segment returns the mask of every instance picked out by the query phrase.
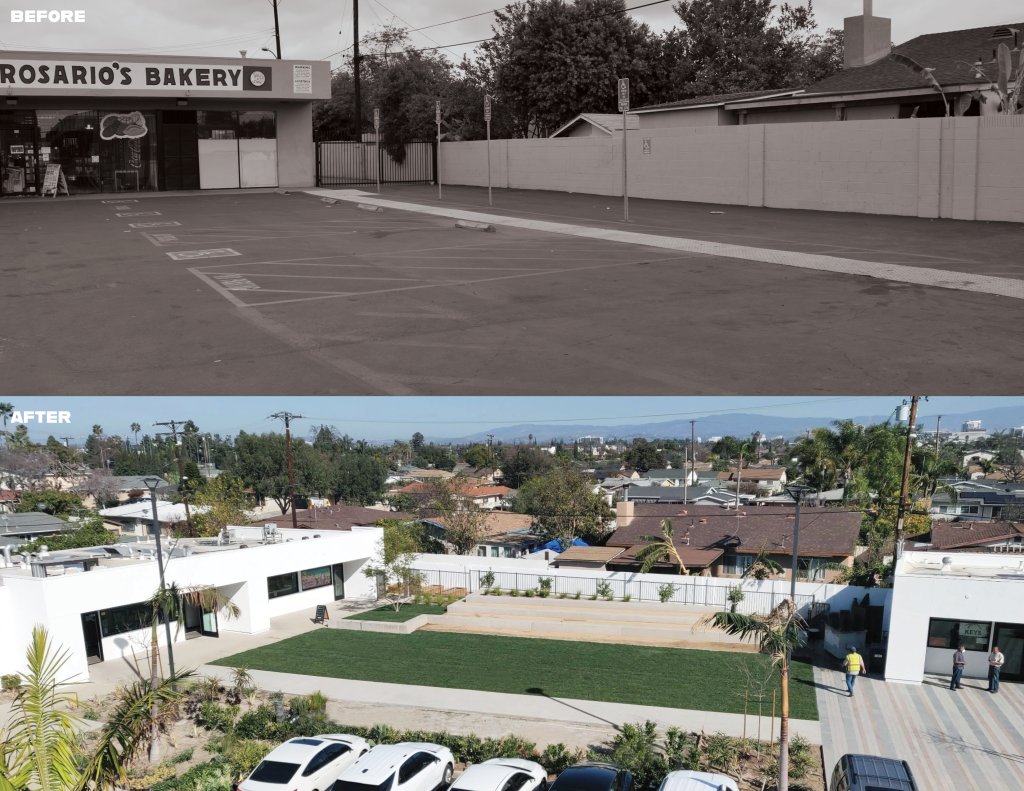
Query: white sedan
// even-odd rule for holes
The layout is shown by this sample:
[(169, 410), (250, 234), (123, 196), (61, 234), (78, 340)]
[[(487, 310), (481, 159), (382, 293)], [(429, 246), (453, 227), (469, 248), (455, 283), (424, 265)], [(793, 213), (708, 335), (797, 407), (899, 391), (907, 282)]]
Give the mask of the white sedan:
[(427, 743), (405, 742), (389, 745), (378, 745), (357, 760), (339, 775), (333, 787), (333, 791), (435, 791), (448, 788), (452, 781), (454, 770), (454, 759), (450, 750), (443, 746)]
[(728, 776), (715, 773), (687, 770), (671, 771), (661, 783), (658, 791), (738, 791), (737, 781)]
[(547, 784), (547, 772), (541, 765), (533, 761), (513, 758), (495, 758), (471, 766), (464, 771), (451, 787), (451, 791), (545, 791)]
[(280, 745), (268, 754), (245, 780), (236, 786), (236, 791), (328, 791), (341, 772), (370, 750), (369, 742), (359, 737), (343, 734), (326, 734), (312, 737), (296, 737)]

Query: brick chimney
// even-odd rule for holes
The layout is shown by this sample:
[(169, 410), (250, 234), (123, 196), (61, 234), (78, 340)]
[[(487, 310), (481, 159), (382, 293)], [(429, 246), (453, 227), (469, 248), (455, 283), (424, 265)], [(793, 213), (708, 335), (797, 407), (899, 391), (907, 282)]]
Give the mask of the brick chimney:
[(891, 51), (891, 19), (873, 16), (873, 0), (864, 0), (864, 10), (863, 15), (845, 18), (844, 23), (845, 47), (844, 68), (853, 68), (871, 64), (889, 55)]

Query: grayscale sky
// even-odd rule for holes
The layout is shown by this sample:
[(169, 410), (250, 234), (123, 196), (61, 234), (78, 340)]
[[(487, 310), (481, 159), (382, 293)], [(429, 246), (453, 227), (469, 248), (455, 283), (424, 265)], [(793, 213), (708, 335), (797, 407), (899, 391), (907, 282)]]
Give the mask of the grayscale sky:
[[(250, 57), (271, 57), (260, 49), (273, 47), (273, 18), (271, 0), (62, 0), (60, 4), (25, 0), (0, 0), (0, 50), (57, 50), (119, 53), (138, 52), (235, 57), (240, 49), (247, 49)], [(437, 24), (499, 8), (499, 0), (359, 0), (360, 27), (364, 34), (386, 23), (412, 28), (431, 27), (411, 35), (414, 47), (446, 46), (444, 50), (454, 61), (472, 52), (473, 46), (448, 46), (489, 37), (493, 16), (489, 13), (449, 24)], [(893, 39), (899, 43), (922, 33), (1012, 23), (1024, 20), (1024, 10), (1018, 0), (874, 0), (874, 14), (893, 18)], [(352, 0), (279, 0), (283, 57), (322, 59), (349, 48), (353, 39)], [(83, 9), (86, 13), (85, 24), (11, 24), (10, 9), (40, 8)], [(841, 27), (843, 17), (861, 13), (862, 0), (816, 0), (813, 5), (820, 28)], [(660, 31), (679, 24), (670, 1), (632, 12), (634, 16)], [(628, 6), (644, 5), (651, 0), (628, 0)]]
[[(280, 421), (267, 418), (271, 413), (286, 410), (306, 416), (295, 424), (294, 432), (303, 437), (312, 426), (327, 424), (353, 437), (374, 441), (408, 438), (417, 430), (429, 437), (461, 437), (485, 430), (528, 423), (558, 424), (635, 425), (734, 413), (747, 413), (786, 417), (831, 418), (886, 416), (902, 403), (903, 397), (841, 397), (813, 396), (755, 397), (116, 397), (0, 396), (0, 403), (9, 402), (18, 410), (70, 410), (71, 425), (30, 425), (30, 437), (41, 442), (49, 435), (70, 437), (80, 445), (96, 423), (108, 434), (130, 436), (129, 424), (139, 422), (143, 433), (155, 433), (154, 422), (191, 419), (205, 432), (234, 435), (241, 431), (256, 433), (284, 430)], [(1024, 397), (940, 397), (920, 403), (919, 419), (933, 421), (936, 415), (973, 414), (998, 407), (1024, 407)]]

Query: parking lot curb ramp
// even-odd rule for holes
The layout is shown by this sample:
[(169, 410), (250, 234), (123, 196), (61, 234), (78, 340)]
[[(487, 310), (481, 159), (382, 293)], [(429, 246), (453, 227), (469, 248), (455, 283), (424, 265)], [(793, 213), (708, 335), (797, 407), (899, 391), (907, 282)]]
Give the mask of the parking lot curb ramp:
[(357, 204), (357, 209), (365, 211), (376, 212), (380, 213), (384, 211), (383, 207), (364, 203)]

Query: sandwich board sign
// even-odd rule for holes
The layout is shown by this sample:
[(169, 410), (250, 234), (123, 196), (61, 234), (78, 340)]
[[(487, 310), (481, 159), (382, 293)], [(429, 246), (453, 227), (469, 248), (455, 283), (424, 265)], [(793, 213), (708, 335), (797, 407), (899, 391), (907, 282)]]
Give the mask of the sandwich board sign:
[(60, 164), (47, 164), (43, 182), (42, 195), (45, 197), (48, 193), (52, 192), (55, 198), (61, 189), (65, 195), (69, 195), (67, 184)]
[(329, 620), (329, 616), (326, 605), (321, 604), (316, 606), (314, 619), (314, 623), (320, 623), (326, 625), (326, 621)]

